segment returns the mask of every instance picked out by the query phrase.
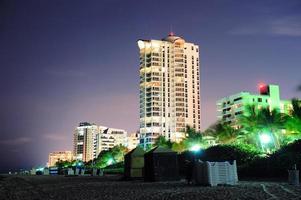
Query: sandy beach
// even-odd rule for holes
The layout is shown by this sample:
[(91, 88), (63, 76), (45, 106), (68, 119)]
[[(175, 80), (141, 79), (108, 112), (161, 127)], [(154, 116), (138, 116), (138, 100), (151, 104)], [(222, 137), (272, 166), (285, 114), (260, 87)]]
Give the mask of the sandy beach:
[(170, 199), (174, 200), (179, 199), (201, 199), (205, 200), (214, 199), (251, 199), (255, 200), (272, 199), (301, 199), (301, 187), (291, 186), (285, 183), (271, 182), (251, 182), (245, 181), (241, 182), (236, 186), (220, 186), (214, 187), (192, 186), (186, 185), (184, 181), (174, 182), (159, 182), (151, 183), (140, 181), (120, 181), (120, 177), (116, 176), (96, 177), (75, 177), (53, 176), (5, 176), (0, 178), (0, 200), (25, 200), (32, 199), (36, 200), (41, 199), (46, 200), (50, 199), (54, 200), (72, 199), (77, 200), (108, 199), (106, 200), (137, 199)]

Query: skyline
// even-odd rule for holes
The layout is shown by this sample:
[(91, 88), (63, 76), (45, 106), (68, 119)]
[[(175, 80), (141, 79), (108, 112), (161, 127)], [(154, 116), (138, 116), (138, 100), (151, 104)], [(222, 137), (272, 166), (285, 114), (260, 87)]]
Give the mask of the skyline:
[(1, 78), (1, 111), (0, 118), (3, 125), (0, 138), (0, 155), (4, 160), (0, 167), (0, 171), (12, 167), (27, 167), (46, 162), (48, 153), (55, 150), (65, 150), (72, 149), (72, 135), (77, 124), (82, 121), (88, 121), (107, 126), (124, 129), (130, 133), (139, 129), (139, 52), (136, 42), (139, 38), (160, 39), (168, 35), (171, 26), (176, 35), (182, 36), (187, 40), (200, 46), (201, 106), (202, 131), (216, 120), (216, 101), (221, 98), (242, 91), (257, 92), (257, 84), (261, 82), (279, 84), (282, 99), (288, 99), (301, 96), (296, 89), (301, 81), (300, 75), (301, 29), (300, 1), (245, 1), (191, 1), (183, 5), (178, 1), (154, 1), (150, 2), (144, 1), (91, 1), (87, 3), (83, 1), (45, 1), (37, 3), (36, 1), (0, 1), (0, 65), (2, 69)]

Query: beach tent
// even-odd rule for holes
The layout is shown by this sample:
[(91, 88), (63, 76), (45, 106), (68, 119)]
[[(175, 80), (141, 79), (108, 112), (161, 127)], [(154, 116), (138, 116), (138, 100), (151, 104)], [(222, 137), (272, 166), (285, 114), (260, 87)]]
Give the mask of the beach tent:
[(144, 160), (144, 156), (145, 152), (140, 146), (137, 147), (128, 153), (124, 156), (124, 163), (125, 161), (124, 168), (124, 176), (127, 178), (142, 178), (143, 176)]
[(167, 148), (159, 146), (144, 154), (144, 180), (147, 181), (164, 181), (175, 180), (179, 180), (178, 161), (177, 157), (177, 153)]

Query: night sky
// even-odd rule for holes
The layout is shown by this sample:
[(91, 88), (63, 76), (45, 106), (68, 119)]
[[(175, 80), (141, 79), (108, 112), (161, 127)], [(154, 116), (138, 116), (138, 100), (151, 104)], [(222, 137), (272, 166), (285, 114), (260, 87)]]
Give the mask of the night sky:
[(215, 101), (222, 97), (241, 91), (256, 92), (258, 82), (275, 83), (280, 85), (282, 98), (300, 97), (301, 93), (296, 90), (301, 80), (301, 0), (285, 0), (197, 0), (193, 1), (143, 0), (85, 0), (0, 0), (0, 85), (1, 89), (0, 118), (1, 123), (0, 136), (0, 171), (46, 163), (50, 151), (72, 149), (73, 131), (80, 121), (95, 122), (100, 125), (125, 129), (129, 132), (137, 131), (139, 124), (138, 114), (139, 70), (138, 48), (136, 43), (137, 39), (160, 39), (166, 36), (170, 30), (183, 37), (188, 41), (200, 45), (201, 81), (202, 130), (216, 121)]

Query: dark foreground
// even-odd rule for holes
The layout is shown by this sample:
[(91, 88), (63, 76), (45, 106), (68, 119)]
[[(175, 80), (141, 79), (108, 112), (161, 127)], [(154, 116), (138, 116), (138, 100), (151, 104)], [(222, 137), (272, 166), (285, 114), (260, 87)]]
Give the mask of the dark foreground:
[(301, 187), (291, 186), (285, 183), (269, 182), (249, 182), (245, 181), (241, 182), (236, 186), (224, 186), (212, 187), (190, 186), (186, 185), (185, 182), (166, 182), (146, 183), (142, 181), (119, 181), (119, 177), (115, 176), (105, 177), (74, 177), (52, 176), (6, 176), (0, 178), (0, 200), (25, 200), (30, 199), (37, 200), (41, 199), (46, 200), (51, 199), (55, 200), (70, 199), (86, 200), (97, 199), (104, 199), (108, 200), (113, 199), (141, 199), (145, 200), (152, 199), (170, 199), (174, 200), (181, 199), (200, 199), (204, 200), (211, 199), (227, 199), (225, 200), (236, 199), (260, 200), (267, 199), (301, 199)]

